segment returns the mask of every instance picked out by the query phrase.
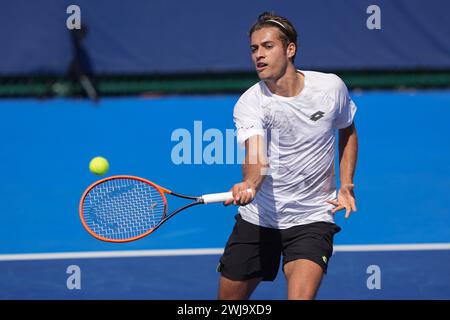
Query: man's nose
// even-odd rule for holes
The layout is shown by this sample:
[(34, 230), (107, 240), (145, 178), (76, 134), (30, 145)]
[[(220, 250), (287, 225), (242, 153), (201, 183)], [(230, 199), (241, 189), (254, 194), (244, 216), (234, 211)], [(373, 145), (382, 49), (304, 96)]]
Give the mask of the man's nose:
[(259, 48), (260, 49), (257, 49), (256, 55), (256, 59), (258, 60), (264, 57), (265, 53), (263, 49)]

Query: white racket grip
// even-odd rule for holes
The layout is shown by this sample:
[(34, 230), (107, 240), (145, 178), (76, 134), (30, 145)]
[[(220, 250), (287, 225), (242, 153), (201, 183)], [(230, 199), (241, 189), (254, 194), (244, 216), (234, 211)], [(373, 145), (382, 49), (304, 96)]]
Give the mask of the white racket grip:
[[(233, 197), (232, 192), (225, 192), (223, 193), (217, 193), (202, 195), (201, 198), (203, 199), (203, 203), (205, 204), (212, 203), (223, 202), (227, 200), (233, 199)], [(253, 193), (252, 194), (252, 198), (254, 197), (253, 192), (254, 191), (250, 188), (245, 191)]]

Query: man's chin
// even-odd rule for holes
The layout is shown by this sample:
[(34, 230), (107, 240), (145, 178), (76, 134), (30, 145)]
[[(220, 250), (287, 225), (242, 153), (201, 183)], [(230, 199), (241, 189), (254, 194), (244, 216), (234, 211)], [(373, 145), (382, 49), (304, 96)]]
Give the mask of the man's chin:
[(257, 72), (258, 76), (260, 80), (269, 80), (271, 78), (270, 75), (269, 75), (263, 71), (264, 72)]

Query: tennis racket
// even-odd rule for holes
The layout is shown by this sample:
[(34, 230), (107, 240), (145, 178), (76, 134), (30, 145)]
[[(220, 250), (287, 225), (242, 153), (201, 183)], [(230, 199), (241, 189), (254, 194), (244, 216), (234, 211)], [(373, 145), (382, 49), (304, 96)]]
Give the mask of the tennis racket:
[[(100, 240), (110, 242), (127, 242), (137, 240), (151, 234), (165, 222), (176, 214), (190, 207), (203, 204), (222, 202), (233, 198), (232, 192), (216, 193), (199, 196), (190, 196), (179, 194), (140, 177), (125, 175), (118, 175), (99, 180), (87, 188), (81, 199), (79, 207), (80, 218), (85, 229), (94, 237)], [(168, 203), (166, 195), (170, 195), (194, 201), (181, 207), (168, 214)]]

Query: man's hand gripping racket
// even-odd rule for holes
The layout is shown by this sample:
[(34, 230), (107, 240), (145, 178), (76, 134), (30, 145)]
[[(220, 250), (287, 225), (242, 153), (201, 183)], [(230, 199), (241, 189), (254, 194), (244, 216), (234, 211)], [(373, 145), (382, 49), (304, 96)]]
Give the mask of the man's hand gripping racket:
[[(80, 217), (83, 225), (92, 236), (100, 240), (111, 242), (127, 242), (137, 240), (150, 234), (158, 228), (166, 221), (183, 210), (196, 205), (230, 201), (234, 197), (232, 192), (215, 193), (198, 196), (190, 196), (179, 194), (140, 177), (122, 175), (113, 176), (97, 181), (86, 189), (80, 201), (79, 210)], [(168, 202), (165, 195), (170, 195), (194, 201), (177, 209), (168, 214)], [(253, 192), (250, 188), (247, 192)]]

